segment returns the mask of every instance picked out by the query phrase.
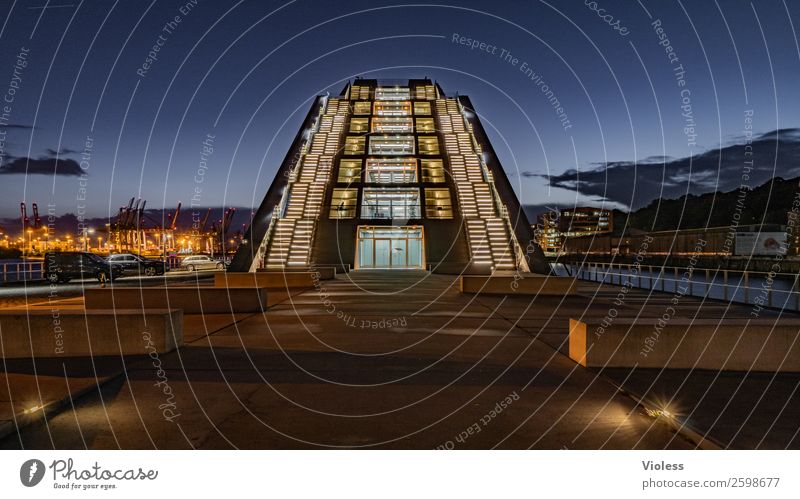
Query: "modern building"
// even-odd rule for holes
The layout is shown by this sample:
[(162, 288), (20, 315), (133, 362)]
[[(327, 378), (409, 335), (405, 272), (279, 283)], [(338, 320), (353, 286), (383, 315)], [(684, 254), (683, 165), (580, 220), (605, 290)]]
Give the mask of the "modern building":
[(540, 248), (534, 244), (531, 227), (467, 96), (447, 96), (439, 85), (427, 79), (394, 82), (358, 79), (346, 85), (338, 97), (322, 96), (317, 97), (251, 224), (230, 267), (233, 271), (330, 265), (352, 269), (429, 269), (435, 272), (487, 272), (510, 270), (549, 272)]

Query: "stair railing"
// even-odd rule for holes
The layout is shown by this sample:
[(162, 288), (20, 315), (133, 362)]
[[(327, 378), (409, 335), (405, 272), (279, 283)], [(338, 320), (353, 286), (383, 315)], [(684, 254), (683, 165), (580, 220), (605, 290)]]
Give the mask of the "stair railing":
[(318, 131), (320, 127), (322, 117), (327, 110), (328, 104), (328, 99), (324, 98), (317, 116), (309, 131), (308, 135), (304, 140), (300, 147), (300, 154), (297, 160), (290, 170), (288, 176), (289, 180), (280, 200), (273, 211), (267, 230), (257, 253), (257, 257), (253, 260), (259, 264), (259, 268), (264, 268), (266, 259), (274, 230), (278, 220), (284, 216), (290, 196), (291, 187), (295, 183), (303, 162), (314, 136)]

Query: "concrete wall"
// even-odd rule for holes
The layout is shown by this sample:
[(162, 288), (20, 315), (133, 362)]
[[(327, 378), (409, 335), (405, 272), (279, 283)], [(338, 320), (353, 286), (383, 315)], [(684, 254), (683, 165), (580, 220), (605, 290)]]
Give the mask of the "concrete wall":
[(189, 314), (207, 314), (261, 312), (268, 306), (266, 289), (254, 287), (219, 287), (174, 286), (168, 287), (125, 288), (118, 287), (104, 288), (89, 288), (84, 291), (85, 308), (90, 309), (143, 309), (163, 307), (178, 308)]
[(603, 319), (579, 320), (569, 319), (569, 354), (572, 359), (586, 367), (628, 367), (690, 369), (775, 371), (800, 372), (800, 320), (792, 318), (757, 318), (750, 321), (746, 319), (691, 319), (676, 318), (660, 323), (654, 318), (625, 319), (617, 317), (603, 325)]
[(154, 309), (145, 311), (137, 310), (87, 310), (75, 309), (53, 312), (48, 309), (30, 309), (0, 309), (0, 339), (2, 343), (2, 357), (9, 358), (54, 357), (140, 355), (168, 352), (183, 344), (183, 313), (179, 310)]

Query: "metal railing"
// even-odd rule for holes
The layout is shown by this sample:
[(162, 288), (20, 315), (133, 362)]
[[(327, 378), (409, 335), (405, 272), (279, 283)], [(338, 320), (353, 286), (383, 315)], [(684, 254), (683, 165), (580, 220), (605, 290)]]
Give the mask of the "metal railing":
[(472, 143), (473, 151), (478, 158), (484, 180), (489, 186), (495, 208), (499, 216), (504, 222), (509, 235), (510, 248), (516, 265), (523, 271), (529, 271), (528, 264), (516, 235), (514, 227), (510, 219), (508, 209), (496, 188), (492, 173), (485, 162), (483, 156), (482, 149), (474, 134), (472, 125), (466, 117), (465, 110), (461, 102), (457, 100), (459, 112), (464, 122), (465, 127), (469, 134)]
[(2, 263), (2, 282), (15, 282), (31, 280), (39, 280), (44, 278), (43, 271), (44, 261), (32, 261), (28, 262)]
[(329, 100), (325, 99), (310, 130), (309, 134), (300, 146), (300, 154), (295, 163), (291, 168), (288, 174), (288, 181), (280, 200), (273, 210), (269, 223), (261, 244), (257, 250), (251, 266), (251, 271), (257, 268), (263, 268), (266, 262), (264, 261), (267, 256), (271, 239), (278, 219), (283, 218), (290, 198), (290, 193), (292, 186), (296, 181), (304, 159), (309, 149), (314, 136), (318, 131), (321, 125), (322, 117), (326, 112)]
[(552, 263), (551, 265), (556, 275), (571, 276), (588, 281), (650, 290), (658, 292), (698, 297), (769, 308), (800, 312), (800, 291), (798, 284), (800, 274), (773, 272), (728, 270), (724, 269), (642, 265), (619, 263), (603, 263), (588, 262), (580, 264)]

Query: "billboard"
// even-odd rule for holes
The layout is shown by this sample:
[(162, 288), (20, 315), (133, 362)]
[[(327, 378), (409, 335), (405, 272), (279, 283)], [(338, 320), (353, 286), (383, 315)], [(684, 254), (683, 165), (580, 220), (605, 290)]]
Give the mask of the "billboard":
[(746, 256), (749, 255), (759, 256), (780, 254), (786, 251), (786, 232), (736, 232), (734, 254)]

